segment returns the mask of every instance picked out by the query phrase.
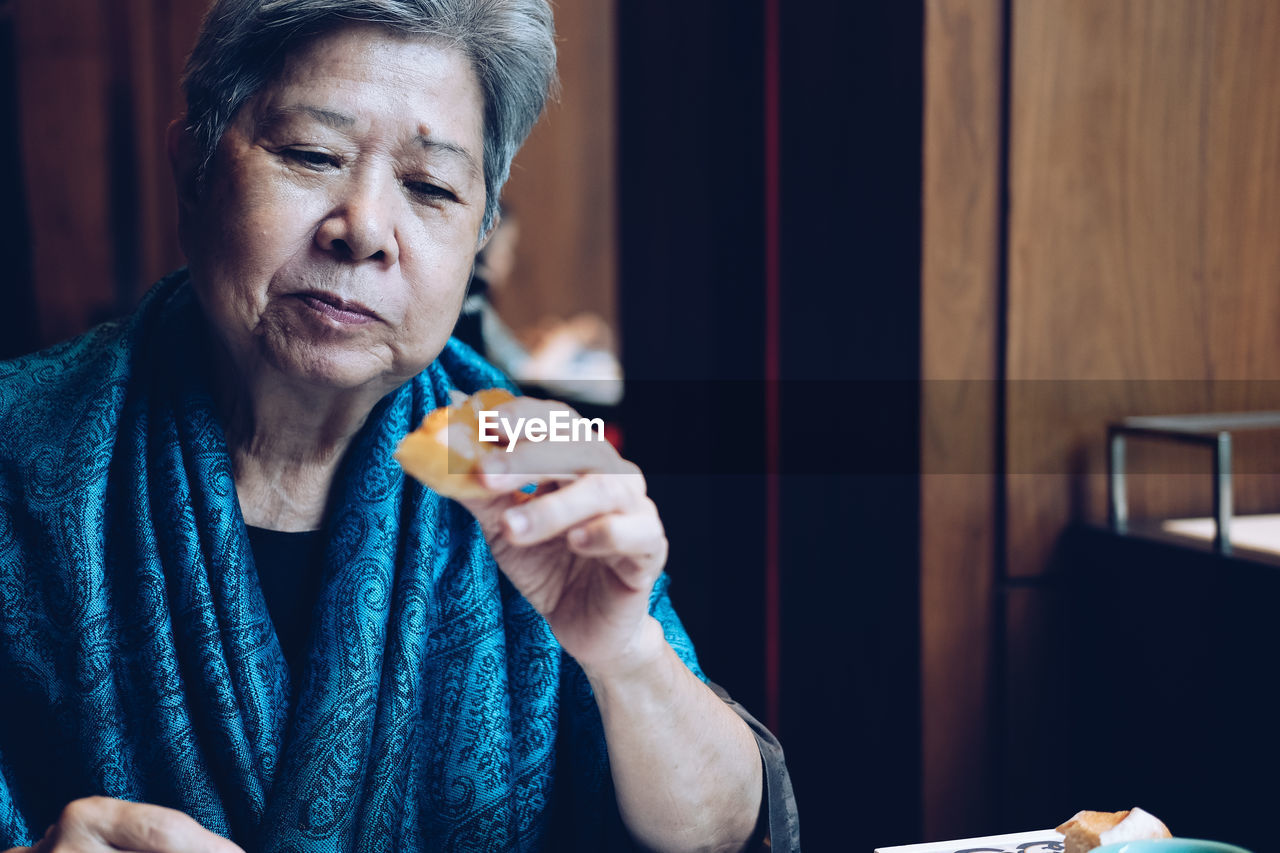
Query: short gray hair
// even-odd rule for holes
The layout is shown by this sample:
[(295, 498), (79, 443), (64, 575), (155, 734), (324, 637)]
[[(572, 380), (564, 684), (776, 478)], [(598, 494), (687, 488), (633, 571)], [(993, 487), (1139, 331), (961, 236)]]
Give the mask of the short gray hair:
[(354, 21), (372, 23), (398, 33), (434, 39), (458, 50), (470, 61), (484, 96), (484, 168), (486, 203), (482, 233), (489, 231), (497, 216), (499, 198), (513, 159), (541, 113), (548, 96), (557, 90), (553, 15), (547, 0), (216, 0), (207, 13), (183, 79), (187, 102), (186, 126), (199, 146), (202, 177), (228, 124), (244, 103), (280, 73), (286, 55), (305, 41)]

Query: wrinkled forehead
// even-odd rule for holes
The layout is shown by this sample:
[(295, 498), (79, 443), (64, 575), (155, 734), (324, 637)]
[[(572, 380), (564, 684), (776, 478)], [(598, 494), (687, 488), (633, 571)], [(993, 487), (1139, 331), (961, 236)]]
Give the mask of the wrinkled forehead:
[(477, 173), (481, 172), (484, 126), (484, 98), (470, 61), (455, 47), (436, 38), (402, 34), (371, 25), (350, 25), (315, 36), (283, 56), (278, 72), (243, 105), (233, 121), (249, 133), (280, 124), (308, 124), (358, 136), (373, 126), (392, 129), (440, 156), (460, 158)]
[(293, 38), (279, 50), (273, 51), (267, 65), (261, 69), (260, 83), (241, 105), (232, 120), (284, 87), (317, 83), (317, 76), (337, 68), (352, 69), (364, 64), (392, 76), (399, 76), (409, 80), (420, 74), (424, 51), (405, 50), (405, 48), (424, 48), (428, 54), (445, 55), (450, 59), (454, 76), (451, 87), (461, 89), (468, 88), (478, 94), (478, 118), (483, 129), (485, 96), (473, 63), (456, 41), (428, 33), (412, 33), (386, 25), (359, 21), (343, 20)]
[(335, 52), (358, 51), (383, 60), (396, 48), (408, 46), (425, 46), (466, 59), (457, 42), (431, 33), (414, 33), (382, 24), (351, 20), (337, 20), (294, 38), (278, 52), (270, 82), (274, 82), (291, 73), (304, 73), (319, 60), (330, 56)]

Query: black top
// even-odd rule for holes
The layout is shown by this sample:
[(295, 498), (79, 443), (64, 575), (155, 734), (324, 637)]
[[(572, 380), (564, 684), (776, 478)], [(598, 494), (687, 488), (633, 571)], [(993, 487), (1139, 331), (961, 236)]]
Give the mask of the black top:
[[(279, 532), (250, 526), (247, 533), (267, 607), (296, 687), (304, 665), (312, 620), (319, 594), (324, 565), (325, 531)], [(798, 819), (794, 795), (780, 745), (772, 734), (716, 684), (711, 687), (751, 728), (760, 748), (763, 761), (764, 789), (756, 835), (746, 849), (750, 851), (799, 851)]]
[(304, 666), (312, 619), (321, 586), (325, 542), (324, 531), (283, 532), (248, 526), (248, 535), (265, 601), (295, 684)]

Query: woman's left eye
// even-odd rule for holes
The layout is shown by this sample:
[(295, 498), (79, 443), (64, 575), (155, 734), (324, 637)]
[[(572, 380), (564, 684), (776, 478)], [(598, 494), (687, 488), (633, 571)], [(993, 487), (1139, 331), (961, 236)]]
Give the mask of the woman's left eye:
[(457, 197), (453, 192), (439, 185), (424, 181), (406, 180), (403, 186), (416, 198), (426, 201), (456, 201)]

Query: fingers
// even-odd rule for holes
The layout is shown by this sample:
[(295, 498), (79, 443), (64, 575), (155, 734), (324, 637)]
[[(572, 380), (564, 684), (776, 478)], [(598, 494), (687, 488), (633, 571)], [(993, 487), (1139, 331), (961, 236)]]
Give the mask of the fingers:
[(584, 556), (601, 557), (622, 554), (638, 557), (649, 557), (664, 562), (668, 546), (664, 529), (656, 514), (609, 515), (587, 522), (572, 529), (567, 536), (569, 546), (574, 552)]
[(666, 562), (668, 547), (664, 529), (656, 513), (623, 515), (609, 515), (585, 523), (570, 530), (567, 539), (570, 549), (581, 556), (598, 558), (609, 567), (622, 584), (634, 591), (649, 591)]
[[(533, 419), (550, 425), (557, 413), (565, 420), (579, 417), (565, 404), (522, 397), (496, 407), (504, 422), (500, 451), (483, 455), (480, 482), (497, 494), (484, 500), (462, 501), (479, 520), (490, 540), (522, 550), (563, 538), (563, 546), (578, 556), (604, 561), (623, 584), (636, 590), (647, 588), (665, 563), (668, 547), (665, 532), (653, 502), (646, 495), (646, 482), (638, 466), (621, 458), (600, 432), (559, 441), (547, 433), (541, 441), (515, 435), (517, 428)], [(539, 487), (533, 497), (517, 491), (532, 483)], [(503, 570), (520, 574), (515, 563), (506, 563)]]
[(585, 521), (613, 513), (628, 515), (634, 513), (649, 515), (656, 523), (657, 513), (651, 501), (644, 495), (644, 478), (637, 473), (632, 475), (616, 474), (588, 474), (560, 488), (550, 491), (520, 505), (508, 509), (501, 515), (505, 535), (512, 544), (526, 546), (544, 542), (564, 534), (571, 528)]
[(136, 803), (104, 797), (90, 797), (74, 801), (65, 807), (57, 823), (35, 849), (44, 853), (86, 853), (110, 850), (130, 850), (142, 853), (245, 853), (239, 846), (205, 829), (193, 819), (180, 811), (154, 805)]

